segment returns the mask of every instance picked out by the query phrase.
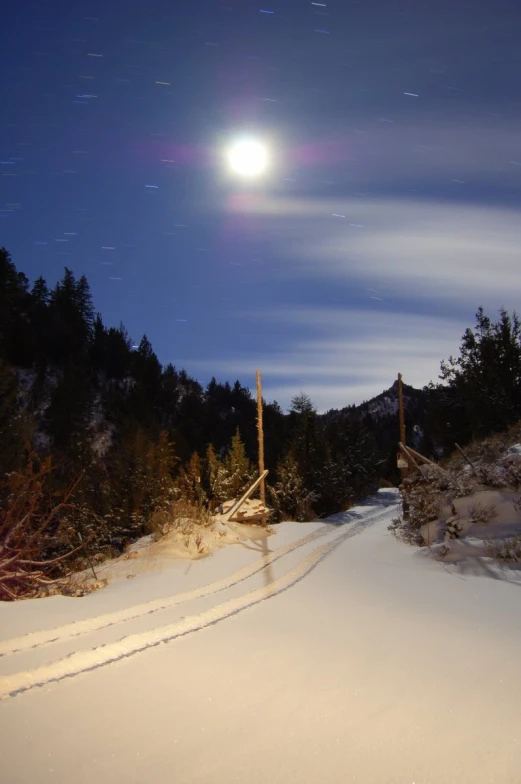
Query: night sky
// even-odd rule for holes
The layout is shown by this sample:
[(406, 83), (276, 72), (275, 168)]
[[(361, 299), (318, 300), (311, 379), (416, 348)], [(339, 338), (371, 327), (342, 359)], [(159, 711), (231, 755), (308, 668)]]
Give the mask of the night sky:
[[(95, 306), (108, 326), (124, 323), (135, 343), (146, 332), (161, 362), (183, 367), (205, 385), (212, 376), (254, 388), (255, 368), (262, 370), (265, 396), (286, 408), (293, 394), (306, 391), (320, 410), (361, 402), (389, 387), (400, 370), (406, 382), (420, 387), (438, 376), (440, 360), (458, 352), (461, 337), (481, 303), (493, 319), (501, 306), (519, 310), (521, 231), (521, 7), (514, 1), (333, 0), (324, 4), (302, 0), (271, 0), (264, 5), (246, 0), (31, 2), (19, 0), (4, 11), (0, 75), (0, 241), (31, 280), (41, 274), (53, 286), (67, 267), (90, 280)], [(272, 161), (268, 174), (250, 182), (229, 176), (222, 157), (227, 143), (246, 132), (266, 142)]]

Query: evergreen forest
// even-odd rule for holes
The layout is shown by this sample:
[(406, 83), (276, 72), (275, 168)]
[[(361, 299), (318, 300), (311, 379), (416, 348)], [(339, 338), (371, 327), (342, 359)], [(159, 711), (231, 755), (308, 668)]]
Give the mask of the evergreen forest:
[[(257, 476), (256, 398), (239, 381), (220, 383), (213, 379), (205, 386), (172, 364), (162, 365), (146, 335), (135, 344), (122, 324), (108, 327), (96, 310), (86, 276), (76, 277), (68, 267), (53, 288), (41, 277), (32, 282), (16, 267), (6, 248), (0, 252), (0, 564), (10, 558), (41, 563), (71, 564), (79, 552), (113, 555), (123, 551), (127, 544), (152, 530), (154, 514), (176, 515), (176, 509), (211, 510), (225, 500), (238, 496)], [(399, 485), (396, 456), (399, 433), (396, 411), (379, 402), (396, 400), (397, 383), (373, 400), (320, 414), (306, 393), (295, 394), (288, 414), (276, 402), (263, 401), (265, 464), (269, 470), (267, 498), (274, 522), (284, 519), (306, 521), (345, 510), (384, 484)], [(504, 429), (521, 417), (521, 326), (517, 316), (502, 309), (495, 323), (479, 307), (474, 328), (464, 331), (458, 356), (441, 362), (439, 379), (420, 390), (404, 385), (408, 444), (436, 460), (460, 445)], [(0, 598), (15, 598), (0, 577)]]

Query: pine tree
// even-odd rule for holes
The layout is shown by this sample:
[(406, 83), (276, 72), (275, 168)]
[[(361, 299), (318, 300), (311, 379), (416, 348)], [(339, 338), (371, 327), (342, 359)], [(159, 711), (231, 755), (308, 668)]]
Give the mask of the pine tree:
[(13, 369), (0, 358), (0, 490), (7, 474), (20, 469), (25, 461), (26, 449), (30, 442), (32, 426), (28, 416), (21, 408), (19, 404), (19, 390), (17, 378)]
[(48, 307), (50, 294), (46, 281), (41, 275), (35, 281), (31, 290), (31, 293), (34, 309), (44, 309)]
[(287, 420), (279, 404), (275, 402), (263, 404), (263, 421), (264, 435), (265, 457), (265, 466), (270, 472), (274, 472), (278, 463), (282, 456), (284, 451), (284, 446), (287, 439)]
[(207, 497), (202, 481), (202, 465), (201, 460), (197, 452), (194, 452), (186, 465), (182, 467), (176, 479), (175, 485), (177, 498), (199, 507), (206, 503)]
[(298, 464), (300, 473), (306, 480), (310, 481), (314, 467), (313, 460), (316, 442), (317, 412), (310, 398), (306, 394), (302, 393), (292, 398), (289, 417), (291, 425), (290, 448), (292, 454)]
[(130, 374), (132, 362), (131, 349), (131, 341), (123, 325), (118, 328), (111, 327), (107, 329), (104, 325), (101, 317), (98, 313), (94, 321), (91, 355), (92, 363), (97, 372), (101, 372), (106, 379), (115, 379), (120, 380)]
[(50, 327), (49, 347), (52, 363), (62, 366), (71, 362), (77, 364), (88, 349), (93, 335), (94, 321), (92, 301), (88, 283), (84, 275), (77, 282), (72, 271), (65, 267), (64, 277), (56, 285), (50, 295), (49, 307)]
[(172, 494), (173, 484), (173, 475), (178, 459), (175, 453), (175, 445), (169, 438), (168, 434), (164, 429), (160, 433), (158, 441), (154, 451), (154, 472), (157, 485), (157, 492), (161, 499), (166, 499)]
[(5, 248), (0, 248), (0, 356), (14, 366), (28, 367), (32, 363), (33, 346), (29, 316), (31, 300), (28, 290), (29, 282), (26, 276), (17, 270), (9, 254)]
[(229, 499), (228, 473), (222, 461), (218, 457), (212, 444), (209, 444), (206, 451), (204, 478), (208, 496), (215, 506)]
[(353, 472), (347, 459), (339, 455), (334, 460), (330, 455), (316, 471), (314, 481), (313, 490), (316, 497), (314, 507), (321, 516), (326, 516), (347, 509), (356, 498), (356, 492), (353, 486)]
[(439, 386), (433, 390), (430, 401), (452, 403), (455, 408), (463, 411), (472, 437), (481, 437), (506, 428), (511, 423), (521, 416), (521, 326), (515, 312), (512, 319), (503, 308), (500, 312), (500, 320), (493, 324), (481, 306), (476, 313), (476, 326), (474, 331), (468, 328), (462, 338), (459, 357), (442, 362), (440, 379), (446, 383), (449, 391), (445, 392)]
[(340, 465), (344, 473), (346, 483), (344, 487), (345, 496), (342, 505), (353, 499), (360, 500), (376, 490), (378, 486), (378, 469), (379, 457), (376, 443), (372, 434), (363, 423), (360, 416), (357, 414), (351, 418), (339, 422), (336, 429), (333, 456), (336, 463)]
[(69, 365), (65, 367), (58, 378), (50, 396), (50, 403), (45, 413), (45, 422), (47, 433), (51, 436), (52, 450), (62, 457), (66, 454), (74, 461), (85, 466), (92, 460), (91, 427), (95, 402), (94, 381), (88, 367), (78, 363), (77, 365)]
[(158, 441), (154, 441), (149, 431), (139, 425), (128, 423), (120, 439), (114, 443), (110, 453), (110, 482), (113, 496), (111, 512), (112, 543), (120, 547), (125, 540), (145, 534), (153, 511), (167, 504), (173, 496), (173, 483), (171, 476), (176, 460), (173, 451), (173, 446), (168, 439), (166, 433), (161, 435)]
[(87, 339), (91, 338), (94, 320), (94, 310), (90, 288), (86, 276), (82, 275), (76, 285), (74, 298), (77, 310), (80, 316), (82, 322), (85, 326)]
[[(183, 369), (178, 372), (179, 392), (179, 403), (177, 409), (176, 444), (179, 437), (179, 454), (182, 459), (187, 459), (194, 449), (199, 452), (204, 450), (208, 441), (205, 434), (205, 408), (203, 388), (199, 383), (190, 377)], [(183, 451), (180, 450), (183, 444)]]
[(230, 447), (224, 459), (224, 466), (227, 475), (226, 479), (226, 483), (229, 494), (228, 498), (236, 498), (243, 494), (248, 487), (252, 484), (254, 475), (254, 470), (246, 455), (245, 448), (241, 438), (239, 429), (238, 427), (235, 434), (232, 438)]
[(138, 349), (132, 353), (132, 375), (136, 382), (129, 395), (129, 405), (133, 416), (149, 427), (156, 427), (160, 425), (159, 404), (161, 391), (162, 369), (160, 364), (148, 338), (144, 335), (139, 344)]
[(274, 520), (290, 520), (301, 522), (313, 519), (314, 515), (313, 506), (317, 499), (315, 493), (307, 487), (304, 478), (300, 472), (298, 463), (290, 452), (277, 466), (277, 482), (272, 486), (268, 486), (268, 492), (274, 511)]
[(205, 459), (205, 481), (211, 501), (218, 504), (241, 496), (254, 480), (255, 472), (246, 454), (242, 439), (238, 428), (223, 459), (219, 459), (212, 444), (207, 447)]
[(40, 373), (44, 373), (48, 360), (48, 354), (50, 317), (49, 306), (50, 294), (46, 282), (42, 276), (36, 279), (31, 290), (31, 300), (32, 298), (30, 321), (34, 347), (34, 362)]
[(329, 452), (324, 425), (318, 417), (315, 407), (309, 397), (303, 393), (292, 398), (290, 413), (290, 432), (289, 451), (297, 463), (301, 475), (306, 486), (314, 495), (314, 508), (316, 513), (322, 513), (331, 506), (326, 502), (323, 509), (321, 501), (321, 496), (328, 493), (327, 486), (324, 475), (325, 467), (329, 458)]

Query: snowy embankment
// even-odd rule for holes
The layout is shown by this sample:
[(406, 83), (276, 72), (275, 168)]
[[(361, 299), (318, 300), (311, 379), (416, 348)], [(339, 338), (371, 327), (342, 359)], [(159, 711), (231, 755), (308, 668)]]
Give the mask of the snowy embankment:
[(520, 587), (509, 582), (471, 576), (463, 579), (395, 540), (386, 530), (399, 505), (394, 491), (382, 491), (365, 505), (323, 523), (277, 525), (275, 536), (220, 549), (208, 558), (192, 562), (176, 559), (169, 568), (145, 572), (80, 599), (60, 597), (0, 605), (0, 730), (3, 741), (0, 781), (15, 782), (203, 782), (211, 784), (227, 781), (284, 783), (357, 781), (366, 784), (519, 783), (521, 774), (521, 688), (517, 670), (521, 652)]

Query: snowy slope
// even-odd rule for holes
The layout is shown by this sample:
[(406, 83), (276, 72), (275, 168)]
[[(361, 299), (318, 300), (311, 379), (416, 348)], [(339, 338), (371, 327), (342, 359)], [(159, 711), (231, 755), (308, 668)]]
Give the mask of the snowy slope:
[(399, 542), (386, 530), (399, 502), (394, 491), (382, 491), (367, 504), (323, 523), (279, 525), (276, 535), (262, 542), (224, 548), (206, 559), (142, 575), (81, 599), (53, 598), (0, 606), (0, 726), (3, 743), (0, 780), (8, 782), (194, 782), (362, 782), (366, 784), (519, 783), (521, 767), (520, 685), (517, 670), (521, 649), (518, 585), (473, 576), (462, 580)]

